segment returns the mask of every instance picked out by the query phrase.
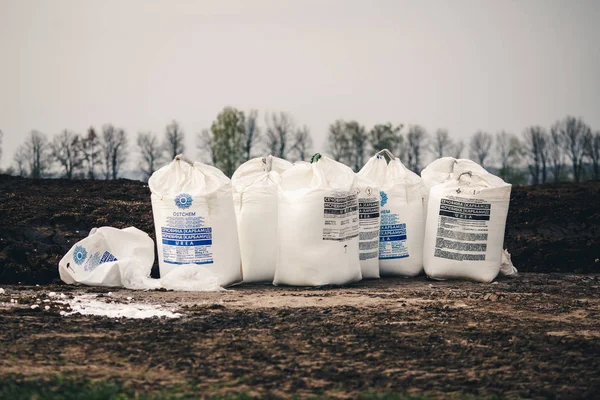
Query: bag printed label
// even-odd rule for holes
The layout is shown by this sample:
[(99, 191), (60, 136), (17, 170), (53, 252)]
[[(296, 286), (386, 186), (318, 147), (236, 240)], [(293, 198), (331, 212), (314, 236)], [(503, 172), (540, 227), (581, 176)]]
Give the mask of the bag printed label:
[(201, 216), (197, 216), (195, 211), (187, 211), (185, 212), (173, 212), (173, 216), (167, 217), (165, 222), (161, 228), (161, 236), (163, 247), (163, 258), (165, 263), (174, 264), (213, 264), (212, 243), (212, 227), (205, 226), (205, 218)]
[(409, 256), (408, 251), (407, 242), (406, 223), (400, 223), (399, 216), (390, 212), (390, 210), (381, 210), (381, 226), (379, 240), (379, 260), (405, 258)]
[(379, 199), (374, 197), (362, 198), (358, 199), (359, 203), (359, 227), (360, 231), (359, 236), (359, 257), (361, 261), (377, 258), (378, 254), (377, 250), (379, 245), (379, 219), (380, 215), (379, 210)]
[(345, 241), (358, 236), (359, 227), (358, 202), (356, 194), (347, 192), (341, 192), (337, 195), (324, 197), (324, 217), (323, 240)]
[(84, 272), (90, 272), (96, 269), (100, 265), (104, 263), (109, 262), (117, 261), (116, 257), (108, 251), (100, 252), (96, 252), (92, 254), (88, 257), (88, 253), (85, 247), (77, 245), (73, 254), (73, 260), (76, 265), (82, 265)]
[(491, 204), (475, 199), (466, 200), (458, 198), (441, 199), (434, 257), (463, 261), (485, 261), (491, 209)]

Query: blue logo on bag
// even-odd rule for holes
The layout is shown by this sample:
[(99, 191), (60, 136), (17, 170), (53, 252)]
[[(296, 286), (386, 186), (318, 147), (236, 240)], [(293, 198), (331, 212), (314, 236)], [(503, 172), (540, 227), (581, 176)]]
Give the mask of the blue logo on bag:
[(387, 202), (388, 201), (388, 197), (386, 193), (384, 191), (380, 191), (381, 203), (382, 208)]
[(192, 203), (192, 199), (191, 195), (185, 193), (181, 193), (175, 197), (175, 203), (179, 208), (186, 209), (190, 207)]
[(79, 265), (81, 265), (85, 260), (87, 256), (87, 251), (83, 246), (77, 245), (74, 252), (73, 257), (75, 263)]

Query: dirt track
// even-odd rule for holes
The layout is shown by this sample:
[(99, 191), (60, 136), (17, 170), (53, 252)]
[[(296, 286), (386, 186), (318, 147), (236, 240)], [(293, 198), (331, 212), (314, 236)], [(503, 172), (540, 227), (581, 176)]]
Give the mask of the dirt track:
[[(504, 279), (494, 284), (431, 281), (424, 278), (369, 281), (345, 288), (304, 289), (244, 285), (222, 293), (132, 292), (99, 288), (3, 286), (7, 291), (0, 298), (0, 385), (10, 381), (27, 382), (51, 379), (57, 372), (70, 379), (89, 379), (117, 382), (140, 393), (153, 394), (169, 388), (169, 394), (218, 395), (237, 393), (266, 396), (314, 395), (355, 398), (364, 393), (406, 392), (433, 395), (477, 396), (599, 398), (600, 390), (600, 276), (526, 274), (516, 279)], [(75, 297), (86, 292), (101, 301), (160, 303), (183, 314), (177, 319), (118, 320), (86, 316), (59, 316), (56, 302), (46, 296), (51, 290)], [(18, 305), (11, 304), (9, 299), (17, 299)], [(31, 309), (39, 301), (42, 308)]]

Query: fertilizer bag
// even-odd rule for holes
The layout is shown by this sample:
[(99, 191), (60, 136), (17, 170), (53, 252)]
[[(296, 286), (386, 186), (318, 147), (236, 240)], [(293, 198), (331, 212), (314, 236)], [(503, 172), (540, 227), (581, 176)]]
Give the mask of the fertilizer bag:
[(239, 245), (232, 195), (231, 182), (221, 171), (214, 167), (197, 162), (190, 162), (180, 155), (169, 164), (156, 171), (149, 179), (158, 251), (160, 274), (164, 276), (179, 266), (187, 264), (202, 265), (215, 274), (223, 287), (242, 281)]
[[(464, 278), (482, 282), (491, 282), (499, 273), (503, 259), (503, 244), (505, 227), (509, 204), (511, 185), (506, 183), (501, 179), (487, 172), (474, 162), (467, 160), (454, 160), (451, 171), (447, 172), (446, 159), (444, 161), (429, 167), (429, 176), (437, 174), (441, 177), (445, 176), (443, 182), (432, 186), (428, 194), (428, 207), (424, 248), (424, 268), (427, 275), (432, 278), (437, 279)], [(440, 165), (444, 170), (435, 171)]]
[(478, 164), (469, 159), (456, 159), (452, 157), (443, 157), (434, 161), (421, 171), (421, 176), (423, 184), (423, 193), (425, 217), (427, 217), (429, 193), (432, 187), (442, 183), (449, 179), (453, 176), (455, 169), (458, 171), (466, 170), (478, 174), (487, 174), (488, 172)]
[(362, 277), (364, 279), (380, 278), (379, 263), (379, 242), (380, 220), (380, 199), (379, 190), (373, 181), (361, 176), (357, 176), (357, 189), (359, 220), (359, 255)]
[(279, 212), (278, 225), (279, 247), (276, 266), (274, 284), (302, 286), (340, 285), (361, 280), (361, 269), (359, 260), (358, 235), (359, 228), (358, 215), (358, 203), (356, 189), (356, 175), (349, 167), (316, 153), (311, 164), (301, 163), (294, 166), (280, 175), (282, 180), (278, 188), (278, 208)]
[(59, 275), (66, 284), (83, 284), (92, 286), (125, 287), (131, 289), (150, 289), (160, 287), (159, 281), (149, 278), (154, 261), (154, 242), (146, 233), (133, 227), (122, 229), (108, 227), (92, 228), (88, 237), (75, 244), (59, 262)]
[(232, 176), (233, 195), (239, 238), (244, 282), (273, 282), (277, 255), (278, 240), (277, 235), (278, 208), (277, 203), (277, 186), (280, 181), (280, 174), (293, 166), (288, 161), (269, 155), (268, 157), (256, 158), (248, 161), (240, 166)]
[[(382, 150), (370, 159), (368, 161), (358, 174), (373, 181), (380, 189), (381, 220), (379, 238), (379, 268), (382, 276), (416, 276), (423, 270), (422, 248), (423, 244), (424, 226), (422, 195), (422, 183), (420, 177), (405, 167), (398, 158), (394, 157), (388, 150)], [(384, 152), (390, 159), (389, 164), (384, 157)]]

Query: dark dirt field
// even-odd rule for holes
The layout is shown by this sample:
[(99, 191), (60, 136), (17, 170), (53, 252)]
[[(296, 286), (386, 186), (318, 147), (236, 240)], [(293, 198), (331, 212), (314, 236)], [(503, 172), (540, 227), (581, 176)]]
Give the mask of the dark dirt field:
[[(74, 243), (86, 236), (91, 228), (108, 225), (119, 228), (134, 226), (154, 236), (149, 189), (141, 182), (124, 180), (108, 181), (36, 180), (0, 175), (0, 283), (48, 283), (58, 281), (57, 263)], [(568, 183), (513, 187), (505, 237), (505, 245), (511, 254), (515, 265), (521, 272), (555, 272), (600, 273), (600, 181), (578, 184)]]
[[(149, 191), (142, 183), (130, 181), (104, 182), (24, 179), (0, 175), (0, 287), (6, 290), (0, 294), (0, 399), (37, 398), (69, 399), (140, 398), (250, 398), (254, 397), (407, 398), (439, 397), (462, 398), (518, 397), (533, 398), (600, 398), (600, 182), (513, 187), (505, 243), (521, 276), (488, 284), (430, 281), (425, 278), (367, 281), (343, 288), (308, 289), (242, 285), (225, 292), (192, 294), (156, 291), (144, 292), (60, 285), (57, 270), (58, 259), (93, 227), (107, 225), (117, 227), (135, 226), (154, 236)], [(60, 315), (70, 307), (47, 295), (51, 292), (63, 293), (76, 302), (82, 295), (106, 302), (128, 303), (132, 301), (176, 309), (181, 318), (119, 319), (96, 316)]]
[[(12, 398), (26, 388), (41, 387), (44, 394), (57, 387), (64, 391), (65, 382), (101, 381), (103, 390), (125, 391), (132, 398), (135, 394), (173, 398), (184, 397), (247, 398), (252, 397), (407, 398), (388, 393), (408, 394), (420, 398), (442, 397), (459, 398), (600, 398), (600, 276), (555, 274), (523, 274), (519, 278), (501, 279), (495, 284), (429, 281), (424, 278), (367, 281), (345, 288), (306, 289), (243, 285), (221, 293), (139, 292), (98, 288), (78, 288), (70, 286), (5, 286), (6, 292), (0, 299), (0, 398)], [(59, 305), (46, 296), (51, 290), (75, 296), (85, 293), (102, 301), (134, 301), (175, 307), (183, 315), (177, 319), (115, 319), (79, 315), (59, 316)], [(69, 391), (90, 390), (89, 383), (68, 384)], [(49, 310), (31, 309), (32, 304), (48, 305)]]

